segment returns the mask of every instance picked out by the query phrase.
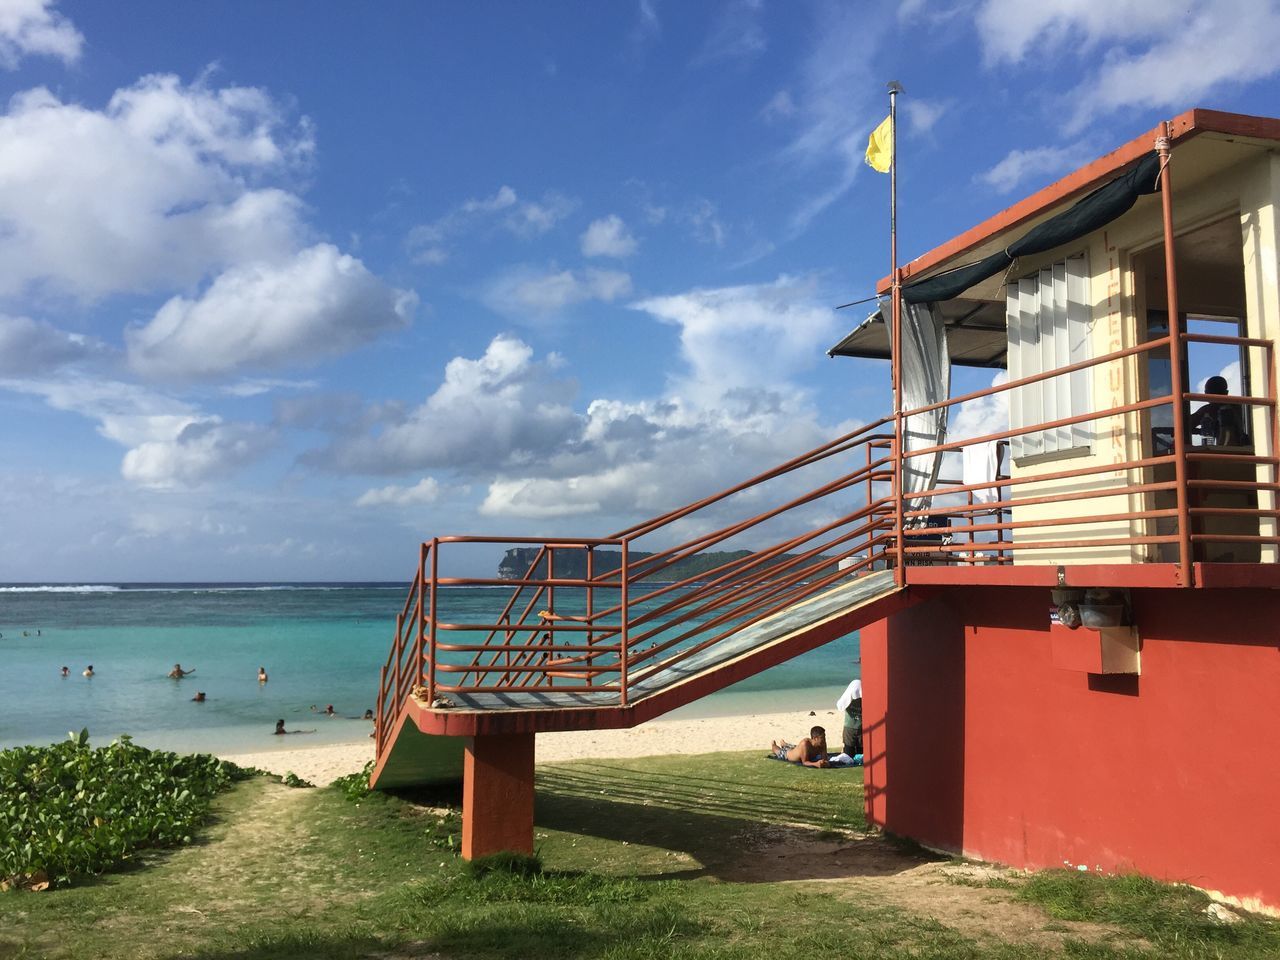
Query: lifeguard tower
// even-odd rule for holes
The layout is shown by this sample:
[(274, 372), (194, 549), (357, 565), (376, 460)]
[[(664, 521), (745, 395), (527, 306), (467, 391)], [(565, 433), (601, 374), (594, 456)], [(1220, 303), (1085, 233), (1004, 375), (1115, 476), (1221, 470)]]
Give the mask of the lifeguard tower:
[[(540, 732), (635, 725), (857, 629), (862, 633), (867, 819), (936, 848), (1022, 867), (1077, 865), (1189, 882), (1256, 909), (1280, 909), (1280, 832), (1273, 823), (1280, 754), (1280, 588), (1276, 342), (1280, 329), (1280, 121), (1192, 109), (910, 262), (878, 287), (889, 301), (830, 352), (890, 361), (895, 412), (732, 488), (605, 538), (535, 540), (440, 536), (425, 542), (379, 687), (376, 787), (464, 776), (464, 856), (532, 848), (534, 740)], [(533, 547), (525, 573), (512, 580), (454, 575), (468, 550)], [(491, 623), (461, 622), (450, 613), (450, 586), (509, 586), (509, 603)], [(989, 368), (992, 386), (952, 396), (952, 366)], [(746, 551), (673, 579), (710, 551)]]

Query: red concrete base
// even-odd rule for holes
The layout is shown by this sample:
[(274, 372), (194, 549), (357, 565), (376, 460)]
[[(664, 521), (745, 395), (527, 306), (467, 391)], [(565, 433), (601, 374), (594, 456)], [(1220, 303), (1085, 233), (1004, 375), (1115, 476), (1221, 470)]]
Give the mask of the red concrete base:
[(1140, 675), (1098, 674), (1088, 662), (1069, 670), (1055, 660), (1047, 587), (973, 587), (946, 590), (861, 632), (866, 803), (868, 821), (936, 848), (1021, 867), (1079, 867), (1110, 873), (1138, 872), (1215, 891), (1251, 908), (1280, 914), (1280, 833), (1274, 819), (1280, 792), (1280, 710), (1280, 589), (1132, 590), (1133, 615), (1142, 637)]
[(463, 859), (470, 860), (500, 852), (533, 853), (534, 758), (535, 734), (528, 733), (502, 736), (485, 735), (468, 737), (464, 755), (462, 853)]

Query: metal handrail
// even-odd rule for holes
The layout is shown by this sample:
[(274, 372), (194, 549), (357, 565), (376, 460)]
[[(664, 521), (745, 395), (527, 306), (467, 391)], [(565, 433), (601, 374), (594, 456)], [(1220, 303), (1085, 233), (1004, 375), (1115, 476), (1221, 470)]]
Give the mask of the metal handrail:
[[(1019, 550), (1062, 551), (1177, 544), (1180, 566), (1189, 562), (1188, 545), (1217, 542), (1280, 544), (1280, 536), (1190, 530), (1191, 517), (1280, 518), (1280, 509), (1190, 503), (1187, 491), (1280, 492), (1280, 427), (1277, 426), (1277, 397), (1273, 370), (1263, 396), (1223, 397), (1185, 391), (1131, 401), (1101, 410), (899, 452), (894, 435), (882, 431), (895, 417), (883, 417), (734, 486), (603, 538), (439, 537), (423, 545), (417, 574), (396, 627), (396, 639), (380, 674), (376, 738), (380, 752), (389, 737), (398, 702), (423, 683), (428, 694), (554, 690), (615, 695), (624, 706), (636, 687), (739, 632), (845, 579), (933, 557), (971, 568), (974, 564), (1013, 562)], [(1271, 448), (1261, 452), (1216, 452), (1179, 444), (1180, 452), (967, 483), (942, 477), (928, 490), (897, 491), (900, 463), (1065, 426), (1214, 401), (1265, 410), (1271, 426)], [(854, 468), (845, 461), (803, 492), (775, 499), (767, 511), (717, 525), (683, 541), (637, 556), (637, 547), (695, 514), (729, 508), (735, 496), (843, 458), (866, 458)], [(1274, 360), (1274, 342), (1257, 338), (1208, 336), (1183, 331), (1069, 365), (901, 412), (905, 420), (1170, 346), (1173, 343), (1233, 344), (1263, 350)], [(441, 545), (455, 543), (538, 545), (526, 572), (516, 579), (440, 575)], [(784, 523), (804, 510), (840, 506), (764, 546), (671, 583), (659, 579), (680, 565), (738, 537), (761, 535), (770, 523)], [(439, 607), (440, 587), (500, 584), (514, 589), (494, 623), (444, 617)], [(1178, 506), (1159, 506), (1149, 500), (1128, 510), (1056, 510), (1053, 517), (1027, 515), (1026, 508), (1128, 496), (1177, 495)], [(1269, 480), (1187, 476), (1186, 463), (1206, 460), (1269, 471)], [(555, 564), (562, 551), (586, 551), (587, 571), (584, 577)], [(585, 597), (586, 616), (561, 617), (566, 597)], [(621, 562), (601, 572), (597, 548), (617, 548)], [(1151, 470), (1181, 461), (1173, 480), (1156, 479)], [(1046, 490), (1045, 484), (1076, 480), (1090, 488)], [(440, 662), (439, 655), (471, 655), (469, 663)], [(860, 503), (844, 504), (844, 496), (859, 495)], [(927, 543), (927, 537), (949, 537), (950, 542)], [(1148, 527), (1159, 519), (1172, 527)]]

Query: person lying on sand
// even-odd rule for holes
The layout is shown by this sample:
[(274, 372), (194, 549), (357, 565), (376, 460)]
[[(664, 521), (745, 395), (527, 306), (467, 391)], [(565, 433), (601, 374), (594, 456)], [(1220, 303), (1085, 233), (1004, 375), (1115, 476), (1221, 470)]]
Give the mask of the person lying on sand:
[(168, 677), (172, 679), (181, 679), (195, 672), (194, 667), (190, 670), (184, 670), (179, 663), (175, 663), (173, 669), (168, 673)]
[(285, 719), (278, 719), (276, 725), (274, 732), (275, 735), (298, 734), (315, 733), (315, 729), (309, 730), (285, 730)]
[(771, 752), (776, 758), (792, 762), (799, 762), (806, 766), (824, 768), (829, 766), (827, 759), (827, 749), (824, 727), (814, 726), (811, 730), (810, 735), (795, 745), (773, 741), (771, 745)]

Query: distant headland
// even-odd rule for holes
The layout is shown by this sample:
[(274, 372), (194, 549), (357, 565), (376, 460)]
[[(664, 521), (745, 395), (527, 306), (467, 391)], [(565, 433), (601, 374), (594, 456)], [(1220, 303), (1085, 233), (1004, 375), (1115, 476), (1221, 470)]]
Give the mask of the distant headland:
[[(679, 561), (663, 570), (656, 579), (669, 582), (700, 578), (725, 564), (752, 555), (750, 550), (707, 552)], [(507, 550), (498, 568), (498, 576), (503, 579), (520, 579), (524, 577), (535, 560), (539, 547), (522, 547)], [(586, 565), (586, 551), (580, 550), (558, 551), (555, 555), (554, 572), (556, 579), (585, 579), (587, 574)], [(621, 551), (597, 549), (594, 553), (593, 570), (596, 576), (621, 568)], [(809, 576), (812, 580), (826, 573), (835, 572), (836, 562), (833, 558), (821, 568), (810, 572)], [(790, 553), (765, 561), (763, 567), (773, 566), (795, 558)], [(650, 552), (630, 552), (630, 563), (634, 565), (654, 554)], [(545, 576), (545, 560), (537, 573), (538, 578)]]

